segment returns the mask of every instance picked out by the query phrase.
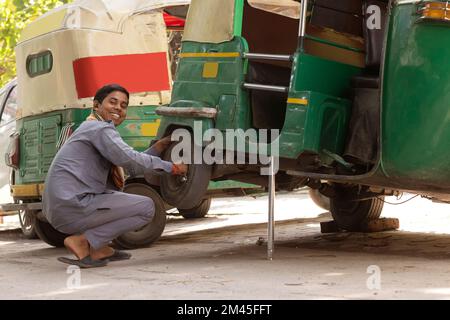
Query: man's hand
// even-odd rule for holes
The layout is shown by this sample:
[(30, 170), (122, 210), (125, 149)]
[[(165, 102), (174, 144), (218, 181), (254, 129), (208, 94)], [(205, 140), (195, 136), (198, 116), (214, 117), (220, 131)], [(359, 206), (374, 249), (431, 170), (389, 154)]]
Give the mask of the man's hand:
[(182, 163), (180, 164), (173, 164), (172, 169), (172, 174), (175, 175), (184, 175), (186, 174), (188, 170), (188, 166), (186, 164), (182, 164)]
[(153, 146), (159, 154), (160, 154), (168, 148), (172, 142), (171, 140), (171, 136), (167, 136), (157, 141)]

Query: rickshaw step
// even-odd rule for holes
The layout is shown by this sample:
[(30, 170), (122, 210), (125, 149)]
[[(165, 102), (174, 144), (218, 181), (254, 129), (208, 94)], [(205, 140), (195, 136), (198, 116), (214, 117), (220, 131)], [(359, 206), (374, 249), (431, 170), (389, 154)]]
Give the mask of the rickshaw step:
[[(399, 219), (395, 218), (379, 218), (381, 219), (370, 220), (365, 222), (361, 225), (359, 230), (356, 230), (356, 232), (361, 232), (368, 233), (388, 231), (397, 230), (399, 227)], [(332, 221), (320, 222), (321, 229), (321, 233), (333, 233), (342, 232), (345, 230), (340, 229), (337, 224), (333, 219)]]

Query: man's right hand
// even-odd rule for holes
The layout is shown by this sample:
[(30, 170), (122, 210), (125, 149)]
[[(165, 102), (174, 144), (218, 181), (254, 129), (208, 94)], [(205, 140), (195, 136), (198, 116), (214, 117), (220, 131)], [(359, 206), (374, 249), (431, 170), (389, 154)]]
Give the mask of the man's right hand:
[(186, 164), (182, 164), (183, 163), (179, 164), (173, 164), (172, 167), (172, 175), (184, 175), (186, 174), (188, 170), (188, 166)]

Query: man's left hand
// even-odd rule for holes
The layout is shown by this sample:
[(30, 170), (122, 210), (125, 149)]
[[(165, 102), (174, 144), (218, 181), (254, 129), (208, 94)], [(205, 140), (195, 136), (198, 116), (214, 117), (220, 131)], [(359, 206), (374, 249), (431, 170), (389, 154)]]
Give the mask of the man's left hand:
[(171, 136), (167, 136), (157, 141), (153, 146), (159, 154), (160, 154), (168, 148), (172, 142), (171, 140)]

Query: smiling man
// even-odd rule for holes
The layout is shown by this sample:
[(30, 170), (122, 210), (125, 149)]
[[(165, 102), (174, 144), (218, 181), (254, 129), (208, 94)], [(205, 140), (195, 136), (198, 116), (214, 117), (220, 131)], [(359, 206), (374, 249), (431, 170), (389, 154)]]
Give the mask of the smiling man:
[(170, 139), (162, 139), (146, 151), (141, 153), (134, 150), (123, 141), (115, 127), (121, 124), (125, 119), (129, 98), (129, 92), (121, 86), (113, 84), (105, 86), (98, 90), (94, 98), (93, 114), (74, 133), (56, 154), (46, 178), (43, 199), (43, 212), (53, 227), (59, 231), (70, 235), (64, 241), (65, 247), (75, 255), (78, 259), (58, 258), (62, 262), (77, 265), (84, 268), (105, 266), (109, 261), (129, 259), (131, 255), (125, 252), (116, 250), (108, 246), (109, 242), (121, 234), (134, 230), (150, 222), (153, 217), (155, 209), (153, 201), (147, 197), (120, 192), (124, 182), (122, 166), (134, 174), (152, 169), (166, 172), (170, 174), (185, 174), (188, 167), (161, 160), (158, 156), (170, 143)]

